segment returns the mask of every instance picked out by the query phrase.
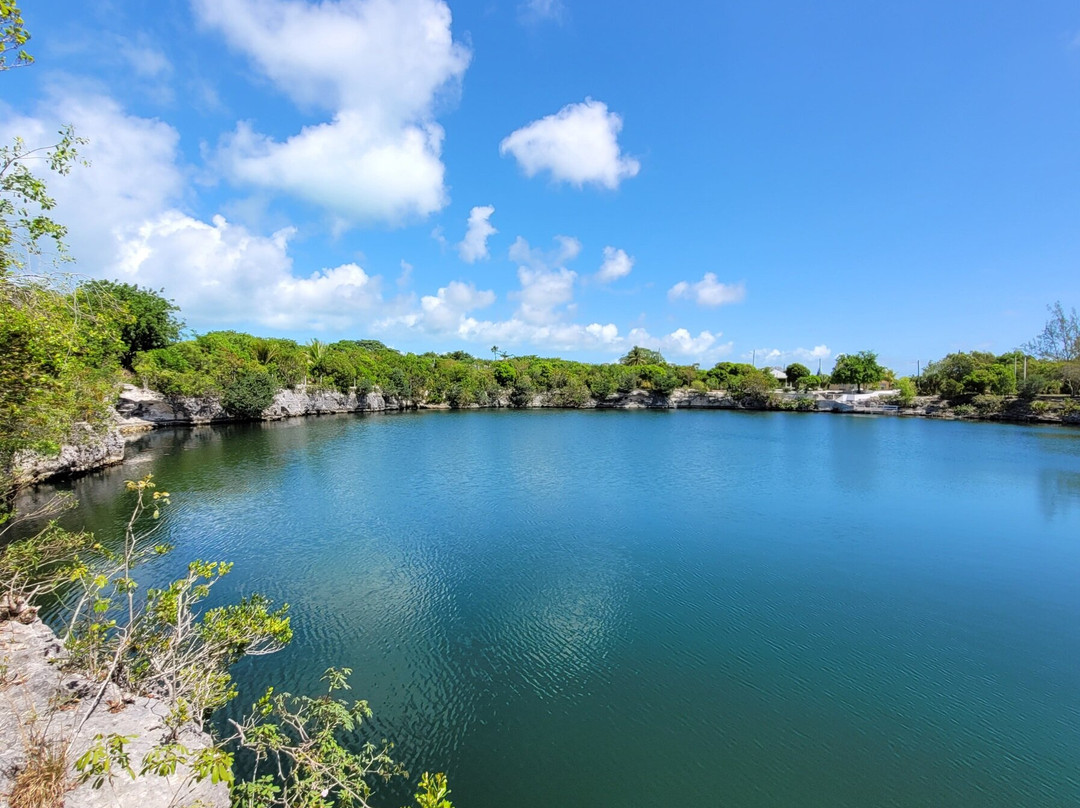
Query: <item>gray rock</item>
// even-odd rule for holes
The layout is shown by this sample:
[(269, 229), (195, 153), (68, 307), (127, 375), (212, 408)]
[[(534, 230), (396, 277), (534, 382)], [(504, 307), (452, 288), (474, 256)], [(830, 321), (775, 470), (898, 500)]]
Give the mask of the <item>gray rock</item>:
[[(208, 781), (193, 783), (188, 768), (181, 766), (173, 776), (165, 777), (149, 774), (133, 779), (122, 772), (96, 790), (90, 782), (76, 785), (77, 775), (72, 765), (94, 741), (95, 736), (115, 734), (135, 737), (125, 745), (137, 772), (145, 754), (162, 741), (166, 734), (163, 719), (169, 708), (159, 700), (128, 695), (109, 684), (98, 708), (82, 723), (95, 700), (100, 686), (80, 674), (64, 672), (59, 664), (64, 658), (64, 649), (55, 634), (39, 620), (26, 624), (14, 620), (0, 623), (0, 773), (0, 806), (6, 807), (14, 779), (27, 763), (27, 744), (37, 739), (43, 742), (70, 745), (67, 757), (73, 788), (65, 797), (65, 808), (164, 808), (200, 803), (208, 808), (228, 808), (229, 792), (224, 784), (213, 785)], [(180, 742), (193, 751), (211, 746), (211, 737), (190, 727), (181, 732)]]
[(27, 450), (16, 453), (12, 462), (13, 477), (17, 485), (32, 484), (49, 478), (87, 471), (123, 462), (125, 439), (119, 428), (114, 426), (102, 433), (85, 423), (74, 425), (70, 441), (64, 444), (56, 455), (46, 455)]

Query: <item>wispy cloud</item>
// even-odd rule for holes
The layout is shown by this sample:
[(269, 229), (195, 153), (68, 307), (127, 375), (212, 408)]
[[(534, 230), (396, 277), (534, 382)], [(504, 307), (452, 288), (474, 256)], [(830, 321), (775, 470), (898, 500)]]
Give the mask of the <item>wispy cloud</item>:
[(703, 280), (693, 283), (682, 281), (677, 283), (668, 290), (668, 300), (690, 299), (703, 306), (712, 307), (741, 302), (745, 299), (746, 291), (744, 283), (728, 284), (719, 282), (715, 273), (704, 273)]
[(536, 24), (544, 22), (553, 22), (561, 25), (565, 20), (567, 11), (561, 0), (527, 0), (518, 6), (518, 12), (519, 20), (527, 24)]
[(774, 348), (759, 348), (753, 351), (742, 354), (741, 358), (747, 360), (755, 360), (758, 365), (785, 365), (793, 362), (808, 363), (829, 360), (832, 356), (832, 351), (825, 345), (819, 345), (809, 349), (800, 347), (795, 349), (785, 350)]

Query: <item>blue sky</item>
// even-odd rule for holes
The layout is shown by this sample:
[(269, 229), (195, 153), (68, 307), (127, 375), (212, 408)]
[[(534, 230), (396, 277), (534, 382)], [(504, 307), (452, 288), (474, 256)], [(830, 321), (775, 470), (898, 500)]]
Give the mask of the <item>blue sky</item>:
[(866, 2), (654, 3), (559, 0), (336, 0), (175, 0), (27, 3), (24, 12), (37, 64), (1, 76), (0, 135), (44, 144), (62, 122), (75, 124), (92, 166), (50, 180), (80, 273), (164, 289), (196, 331), (227, 327), (300, 339), (378, 338), (401, 350), (536, 353), (611, 362), (635, 343), (660, 349), (669, 360), (710, 365), (722, 359), (831, 366), (836, 354), (871, 349), (901, 374), (953, 350), (1009, 351), (1041, 330), (1048, 302), (1080, 305), (1080, 11), (1075, 2)]

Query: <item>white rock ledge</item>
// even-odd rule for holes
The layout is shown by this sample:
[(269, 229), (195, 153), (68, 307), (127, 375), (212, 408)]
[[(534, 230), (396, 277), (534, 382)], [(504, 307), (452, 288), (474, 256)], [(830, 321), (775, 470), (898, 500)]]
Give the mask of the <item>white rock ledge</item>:
[[(8, 796), (18, 774), (27, 763), (26, 743), (31, 735), (38, 734), (48, 742), (68, 743), (90, 708), (101, 686), (76, 673), (64, 673), (58, 663), (65, 657), (62, 645), (50, 628), (36, 618), (27, 624), (11, 619), (0, 623), (0, 762), (0, 806), (8, 808)], [(173, 776), (163, 777), (147, 773), (134, 779), (122, 772), (96, 790), (90, 782), (79, 785), (72, 765), (100, 733), (136, 737), (126, 744), (133, 766), (137, 773), (144, 755), (167, 736), (163, 718), (169, 708), (160, 700), (126, 695), (110, 684), (101, 703), (78, 732), (67, 756), (73, 789), (65, 795), (64, 808), (173, 808), (198, 804), (207, 808), (229, 808), (229, 789), (222, 783), (192, 782), (187, 767), (179, 767)], [(180, 742), (194, 751), (211, 745), (209, 736), (190, 727), (181, 733)]]

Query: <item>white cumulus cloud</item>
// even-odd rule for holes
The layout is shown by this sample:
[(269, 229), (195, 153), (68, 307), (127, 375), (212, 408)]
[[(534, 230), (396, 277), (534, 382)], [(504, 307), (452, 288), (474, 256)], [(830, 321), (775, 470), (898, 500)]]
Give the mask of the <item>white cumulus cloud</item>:
[(217, 159), (234, 179), (259, 187), (282, 191), (328, 209), (351, 223), (384, 220), (394, 223), (410, 218), (427, 216), (445, 206), (444, 167), (440, 159), (443, 130), (435, 123), (389, 129), (374, 128), (364, 115), (346, 110), (331, 122), (304, 128), (300, 133), (282, 142), (254, 132), (248, 123), (239, 124), (235, 132), (224, 139)]
[(329, 121), (309, 126), (282, 141), (258, 134), (244, 122), (221, 145), (220, 164), (237, 181), (301, 197), (350, 222), (381, 221), (396, 223), (441, 209), (446, 203), (441, 147), (444, 132), (435, 122), (435, 105), (440, 95), (459, 86), (470, 59), (470, 51), (452, 38), (450, 8), (441, 0), (329, 0), (316, 4), (295, 0), (195, 0), (195, 10), (203, 24), (221, 31), (229, 45), (243, 54), (286, 95), (304, 109), (324, 109), (332, 113)]
[(565, 106), (558, 112), (533, 122), (507, 136), (500, 144), (500, 154), (512, 154), (528, 177), (532, 177), (543, 171), (548, 171), (556, 182), (566, 182), (579, 187), (589, 183), (615, 190), (624, 179), (636, 176), (640, 169), (639, 161), (623, 154), (617, 138), (623, 124), (620, 116), (609, 111), (605, 103), (588, 98), (584, 102)]
[(624, 251), (607, 245), (603, 250), (604, 260), (595, 278), (602, 283), (609, 283), (630, 274), (635, 260)]
[(565, 263), (577, 257), (581, 250), (581, 243), (572, 237), (556, 236), (557, 249), (548, 252), (530, 247), (527, 241), (519, 236), (509, 250), (509, 257), (520, 264), (517, 273), (522, 288), (512, 296), (521, 301), (516, 316), (527, 323), (538, 325), (550, 325), (560, 320), (566, 309), (562, 308), (572, 303), (574, 286), (578, 273), (566, 268)]
[(489, 257), (487, 239), (499, 231), (490, 224), (490, 218), (494, 212), (494, 206), (476, 206), (471, 209), (464, 239), (458, 246), (459, 255), (464, 262), (471, 263)]
[(369, 276), (361, 267), (352, 263), (312, 273), (305, 277), (293, 276), (293, 262), (288, 253), (288, 240), (295, 232), (289, 227), (266, 238), (215, 215), (209, 224), (172, 209), (134, 228), (122, 238), (119, 260), (115, 268), (121, 280), (155, 288), (163, 286), (186, 314), (194, 314), (200, 323), (224, 326), (246, 321), (281, 329), (340, 330), (363, 321), (382, 309), (381, 278)]
[(76, 134), (88, 141), (79, 147), (80, 155), (91, 163), (90, 167), (77, 166), (66, 176), (51, 175), (45, 178), (57, 205), (53, 216), (68, 227), (68, 244), (81, 272), (96, 272), (116, 261), (119, 231), (179, 202), (183, 196), (186, 176), (179, 164), (179, 132), (161, 121), (128, 115), (114, 99), (104, 95), (78, 94), (69, 87), (55, 86), (47, 94), (33, 115), (15, 115), (0, 108), (0, 138), (6, 143), (18, 135), (34, 148), (56, 142), (58, 129), (65, 123), (73, 124)]
[(703, 306), (714, 307), (727, 304), (741, 302), (745, 297), (746, 292), (744, 283), (726, 284), (719, 282), (715, 273), (707, 272), (701, 281), (691, 283), (684, 281), (675, 284), (668, 292), (669, 300), (690, 299)]
[(722, 333), (713, 333), (704, 329), (695, 337), (686, 328), (681, 328), (661, 337), (654, 337), (644, 328), (635, 328), (630, 331), (626, 339), (627, 344), (636, 345), (658, 351), (667, 358), (693, 359), (701, 362), (708, 358), (714, 359), (730, 354), (733, 348), (733, 342), (719, 343)]
[(494, 292), (489, 290), (477, 290), (474, 285), (454, 280), (445, 287), (439, 289), (434, 296), (425, 296), (421, 298), (421, 308), (424, 327), (439, 334), (456, 331), (460, 328), (466, 314), (474, 310), (491, 305), (496, 299)]
[(380, 279), (352, 263), (296, 276), (287, 246), (294, 230), (288, 227), (266, 237), (216, 215), (207, 223), (178, 210), (185, 197), (186, 172), (179, 161), (179, 134), (165, 122), (128, 115), (114, 99), (99, 95), (76, 96), (61, 87), (48, 94), (34, 116), (0, 115), (0, 139), (20, 134), (33, 144), (49, 144), (61, 122), (71, 122), (88, 143), (80, 149), (92, 166), (74, 168), (69, 175), (47, 177), (50, 191), (57, 201), (56, 218), (69, 226), (68, 240), (77, 273), (121, 280), (164, 291), (179, 304), (188, 323), (198, 328), (253, 323), (280, 329), (340, 330), (392, 311), (400, 303), (383, 301)]

